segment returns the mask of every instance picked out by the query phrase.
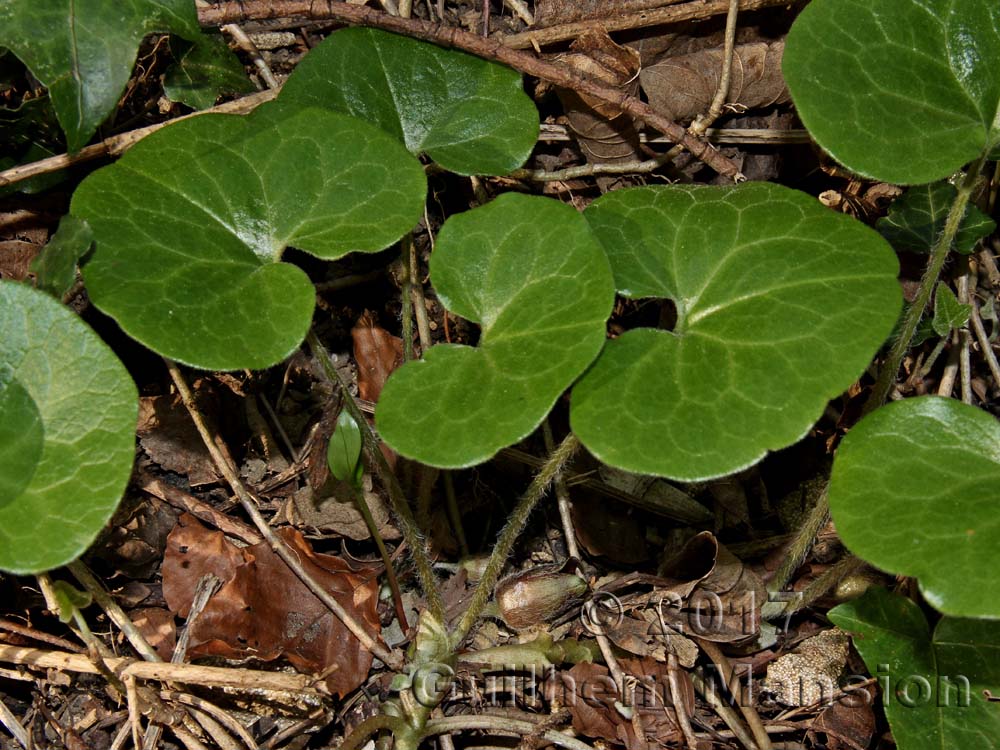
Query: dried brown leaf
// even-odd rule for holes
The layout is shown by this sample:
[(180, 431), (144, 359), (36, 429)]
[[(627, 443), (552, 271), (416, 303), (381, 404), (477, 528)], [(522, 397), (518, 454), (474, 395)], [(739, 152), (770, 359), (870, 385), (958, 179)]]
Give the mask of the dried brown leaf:
[(167, 396), (149, 396), (140, 398), (139, 416), (137, 431), (141, 445), (151, 460), (165, 470), (185, 475), (192, 487), (215, 483), (219, 478), (211, 458), (187, 411), (177, 397)]
[[(342, 696), (357, 688), (366, 679), (373, 657), (265, 543), (238, 549), (219, 532), (210, 530), (185, 513), (170, 537), (162, 569), (164, 596), (171, 610), (184, 616), (189, 610), (196, 585), (202, 576), (211, 572), (224, 582), (194, 624), (189, 652), (191, 656), (219, 656), (235, 659), (252, 657), (266, 662), (283, 656), (302, 672), (323, 674), (332, 693)], [(315, 553), (298, 531), (285, 528), (277, 532), (296, 553), (307, 572), (373, 633), (381, 631), (376, 611), (378, 584), (373, 578), (357, 573), (340, 558)]]
[(365, 311), (351, 331), (354, 354), (358, 367), (358, 388), (360, 398), (376, 403), (386, 381), (393, 370), (403, 363), (403, 340), (393, 335), (376, 324), (371, 314)]
[[(708, 110), (718, 87), (725, 55), (721, 48), (711, 48), (685, 55), (669, 57), (644, 68), (640, 74), (640, 81), (651, 106), (661, 114), (675, 121), (690, 120)], [(742, 44), (735, 46), (727, 103), (749, 109), (789, 102), (790, 98), (781, 73), (781, 60), (785, 42), (778, 42)]]
[[(614, 105), (582, 95), (571, 89), (559, 88), (557, 92), (566, 114), (570, 130), (575, 136), (589, 163), (611, 163), (635, 160), (639, 152), (639, 137), (633, 120)], [(557, 55), (558, 61), (600, 82), (619, 89), (632, 96), (638, 94), (640, 58), (639, 53), (633, 49), (616, 44), (603, 29), (589, 30), (572, 43), (569, 53)]]

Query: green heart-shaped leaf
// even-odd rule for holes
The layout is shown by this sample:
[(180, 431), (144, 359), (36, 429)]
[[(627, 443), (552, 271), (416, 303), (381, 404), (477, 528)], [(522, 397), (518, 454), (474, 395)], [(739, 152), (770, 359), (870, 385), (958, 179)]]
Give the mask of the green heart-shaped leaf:
[(958, 748), (982, 748), (988, 750), (1000, 749), (1000, 705), (985, 698), (984, 691), (989, 690), (995, 695), (1000, 685), (1000, 622), (944, 617), (937, 623), (932, 638), (925, 615), (914, 602), (879, 587), (873, 587), (857, 600), (840, 605), (829, 612), (829, 619), (842, 629), (855, 633), (854, 644), (880, 686), (882, 703), (898, 750), (954, 750)]
[[(903, 196), (893, 202), (886, 217), (881, 218), (875, 223), (878, 230), (897, 250), (929, 253), (944, 229), (948, 213), (957, 195), (957, 189), (946, 181), (910, 187)], [(965, 254), (971, 253), (979, 240), (993, 232), (996, 227), (996, 223), (971, 203), (967, 208), (954, 241), (954, 251)]]
[(789, 34), (781, 66), (800, 117), (816, 141), (838, 161), (857, 173), (892, 183), (922, 184), (946, 177), (1000, 143), (1000, 4), (990, 0), (813, 0), (798, 17)]
[(375, 29), (349, 28), (334, 33), (307, 55), (282, 88), (281, 101), (331, 108), (372, 122), (404, 143), (413, 154), (425, 152), (442, 167), (461, 174), (505, 174), (522, 165), (533, 149), (539, 130), (537, 109), (522, 88), (520, 74), (509, 68), (463, 53)]
[(668, 297), (676, 304), (678, 321), (674, 331), (637, 328), (612, 341), (573, 390), (571, 408), (572, 427), (586, 447), (605, 463), (631, 471), (691, 481), (732, 473), (801, 438), (822, 412), (827, 401), (844, 390), (861, 374), (890, 331), (901, 307), (896, 257), (878, 233), (845, 216), (830, 211), (805, 194), (771, 184), (748, 184), (737, 187), (648, 187), (611, 192), (593, 203), (583, 214), (607, 251), (620, 294), (631, 298)]
[(324, 259), (335, 259), (353, 251), (376, 251), (386, 247), (415, 225), (421, 215), (426, 184), (419, 162), (389, 136), (358, 119), (319, 109), (304, 109), (292, 113), (269, 104), (248, 116), (205, 115), (176, 123), (143, 140), (115, 164), (88, 177), (73, 194), (72, 214), (87, 220), (94, 232), (95, 250), (83, 273), (93, 303), (116, 319), (127, 333), (162, 355), (205, 369), (264, 368), (282, 360), (302, 342), (311, 320), (316, 292), (302, 269), (278, 260), (289, 244)]
[(1000, 425), (994, 417), (982, 410), (950, 399), (923, 397), (892, 403), (868, 415), (846, 435), (837, 452), (828, 493), (831, 511), (841, 538), (854, 553), (889, 572), (918, 577), (923, 594), (933, 606), (950, 615), (973, 617), (1000, 617), (1000, 578), (992, 574), (1000, 541), (1000, 515), (997, 504), (997, 489), (1000, 485)]
[(113, 111), (131, 74), (139, 44), (145, 35), (154, 32), (171, 32), (192, 40), (201, 36), (194, 4), (189, 0), (0, 0), (0, 44), (9, 47), (48, 89), (60, 123), (65, 131), (69, 149), (74, 152), (84, 146), (104, 119)]
[(614, 284), (606, 257), (581, 215), (572, 208), (550, 199), (508, 193), (486, 205), (450, 218), (443, 226), (430, 262), (431, 277), (439, 297), (448, 309), (482, 326), (479, 346), (438, 345), (430, 349), (423, 360), (410, 362), (393, 373), (381, 394), (375, 415), (381, 437), (400, 454), (434, 466), (458, 468), (480, 463), (535, 430), (560, 395), (596, 357), (604, 342), (606, 321), (614, 300)]
[(0, 430), (0, 569), (19, 574), (36, 573), (59, 566), (79, 556), (92, 542), (116, 508), (131, 472), (138, 405), (137, 391), (129, 375), (110, 349), (73, 313), (46, 294), (16, 282), (0, 281)]

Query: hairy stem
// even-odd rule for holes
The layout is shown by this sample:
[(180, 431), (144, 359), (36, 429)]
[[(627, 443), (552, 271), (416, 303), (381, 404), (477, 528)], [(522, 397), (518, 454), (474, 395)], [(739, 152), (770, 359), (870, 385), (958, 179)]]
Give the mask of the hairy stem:
[(468, 607), (452, 635), (452, 642), (455, 647), (466, 637), (478, 619), (493, 592), (503, 567), (530, 515), (556, 476), (560, 474), (579, 447), (579, 441), (571, 432), (550, 455), (513, 511), (499, 537)]
[(329, 354), (314, 332), (310, 330), (307, 340), (329, 379), (340, 387), (345, 407), (361, 429), (369, 461), (369, 466), (373, 467), (388, 495), (402, 535), (411, 551), (419, 578), (431, 612), (440, 622), (445, 622), (444, 609), (425, 543), (398, 480), (385, 459), (378, 442), (367, 420), (340, 374), (331, 362)]
[(965, 214), (968, 203), (979, 179), (985, 157), (980, 157), (971, 165), (959, 185), (956, 197), (949, 211), (944, 228), (932, 250), (930, 259), (914, 301), (906, 313), (899, 335), (893, 343), (886, 361), (880, 371), (874, 388), (864, 407), (863, 413), (868, 414), (884, 404), (895, 381), (902, 361), (908, 351), (915, 332), (927, 306)]

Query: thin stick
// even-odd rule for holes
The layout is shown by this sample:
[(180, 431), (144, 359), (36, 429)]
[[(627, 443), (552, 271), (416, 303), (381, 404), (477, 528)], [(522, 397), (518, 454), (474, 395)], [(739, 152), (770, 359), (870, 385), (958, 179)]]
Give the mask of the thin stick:
[(970, 316), (970, 320), (974, 333), (983, 353), (994, 380), (994, 389), (1000, 389), (1000, 364), (989, 340), (979, 313), (978, 303), (974, 302), (972, 311)]
[[(697, 750), (698, 746), (687, 712), (684, 708), (679, 677), (680, 669), (679, 661), (675, 650), (670, 646), (668, 654), (667, 686), (670, 691), (672, 707), (676, 721), (688, 746), (689, 750)], [(664, 703), (663, 708), (666, 713), (668, 708)], [(653, 691), (654, 697), (657, 692)]]
[[(199, 12), (199, 18), (203, 26), (250, 20), (266, 20), (278, 17), (303, 16), (312, 19), (336, 20), (347, 24), (375, 27), (425, 40), (446, 47), (454, 47), (484, 58), (498, 61), (523, 73), (543, 79), (560, 87), (573, 89), (587, 96), (610, 104), (663, 133), (720, 174), (740, 182), (743, 178), (737, 165), (712, 147), (707, 141), (694, 137), (683, 127), (658, 113), (646, 103), (615, 88), (603, 85), (566, 66), (542, 60), (531, 54), (505, 46), (501, 41), (486, 39), (460, 29), (422, 21), (389, 16), (366, 7), (330, 0), (288, 0), (277, 4), (270, 0), (230, 0)], [(767, 4), (780, 4), (772, 0), (750, 0), (745, 8)], [(706, 6), (699, 3), (691, 3), (703, 10)], [(730, 0), (723, 0), (722, 4), (728, 9)]]
[(337, 369), (332, 364), (329, 354), (314, 332), (310, 330), (307, 341), (330, 381), (339, 385), (343, 398), (344, 406), (361, 429), (368, 458), (368, 468), (374, 467), (376, 475), (387, 492), (402, 535), (411, 551), (419, 579), (431, 612), (439, 622), (445, 622), (444, 609), (428, 552), (422, 536), (399, 482), (382, 453), (377, 440), (362, 410)]
[(721, 114), (729, 93), (737, 27), (737, 22), (740, 0), (730, 0), (725, 29), (724, 48), (724, 56), (719, 83), (707, 114), (699, 115), (689, 128), (689, 132), (699, 136), (703, 135), (709, 126), (713, 124)]
[(695, 637), (694, 639), (706, 654), (721, 670), (721, 675), (737, 699), (737, 705), (752, 733), (756, 747), (760, 750), (772, 750), (772, 744), (759, 715), (753, 705), (738, 699), (739, 685), (733, 685), (733, 680), (736, 679), (735, 671), (727, 658), (716, 643)]
[(937, 395), (948, 398), (951, 397), (958, 374), (959, 366), (959, 335), (957, 331), (953, 331), (951, 336), (952, 340), (952, 349), (938, 385)]
[(138, 482), (138, 487), (172, 506), (182, 510), (217, 528), (225, 534), (249, 545), (255, 545), (264, 540), (252, 527), (227, 515), (189, 494), (150, 475), (142, 474)]
[(408, 250), (409, 276), (414, 315), (417, 325), (418, 334), (422, 352), (425, 354), (432, 344), (431, 333), (423, 287), (420, 277), (415, 244), (411, 239)]
[(535, 507), (544, 495), (549, 485), (564, 469), (579, 447), (579, 441), (571, 432), (550, 455), (511, 514), (495, 545), (478, 585), (471, 598), (469, 605), (452, 635), (452, 642), (456, 646), (468, 635), (492, 594), (504, 565), (518, 537)]
[[(576, 539), (572, 516), (572, 509), (564, 473), (560, 473), (554, 480), (554, 485), (560, 519), (569, 556), (578, 560), (582, 559)], [(551, 454), (555, 448), (555, 443), (551, 427), (547, 418), (543, 423), (543, 435), (547, 451)]]
[(275, 90), (279, 89), (281, 85), (265, 60), (261, 52), (251, 38), (245, 33), (241, 27), (235, 24), (226, 24), (219, 30), (230, 35), (239, 47), (249, 55), (255, 67), (268, 89)]
[(376, 640), (360, 622), (307, 572), (298, 557), (281, 538), (277, 536), (262, 515), (230, 462), (223, 454), (203, 418), (187, 383), (175, 362), (165, 359), (171, 377), (204, 443), (217, 467), (239, 500), (242, 507), (274, 552), (280, 557), (315, 596), (336, 615), (365, 648), (386, 664), (395, 669), (402, 667), (401, 656), (390, 652)]
[(527, 5), (521, 0), (504, 0), (504, 4), (528, 26), (534, 26), (534, 17)]
[(26, 750), (31, 750), (30, 738), (26, 730), (17, 719), (2, 700), (0, 700), (0, 722), (10, 733), (19, 744)]
[(105, 589), (103, 585), (90, 571), (85, 564), (78, 560), (68, 564), (67, 568), (124, 635), (138, 654), (148, 661), (163, 661), (124, 611)]
[(863, 408), (863, 414), (871, 413), (885, 402), (895, 381), (904, 357), (910, 348), (910, 344), (926, 308), (965, 214), (970, 197), (978, 182), (985, 157), (981, 157), (972, 163), (958, 187), (957, 194), (947, 216), (945, 226), (932, 251), (930, 260), (913, 303), (907, 311), (899, 335), (892, 345), (886, 361), (881, 368), (874, 388)]
[(37, 176), (54, 172), (103, 157), (116, 157), (147, 136), (166, 126), (178, 121), (208, 114), (246, 114), (261, 104), (274, 99), (278, 91), (270, 90), (257, 93), (204, 110), (138, 129), (112, 136), (96, 144), (88, 146), (73, 154), (61, 154), (31, 163), (17, 166), (0, 172), (0, 188)]
[[(606, 17), (560, 24), (507, 36), (503, 42), (508, 46), (518, 49), (525, 49), (536, 45), (543, 46), (573, 39), (590, 30), (600, 27), (610, 32), (630, 30), (703, 19), (728, 13), (730, 0), (701, 0), (645, 10), (639, 12), (613, 15)], [(779, 5), (787, 5), (787, 0), (740, 0), (740, 10), (747, 11)]]
[[(110, 657), (105, 660), (109, 668), (125, 677), (130, 675), (143, 680), (174, 681), (194, 685), (232, 688), (245, 691), (254, 691), (260, 689), (310, 694), (318, 697), (327, 692), (325, 684), (308, 675), (235, 668), (139, 661), (124, 658)], [(0, 661), (21, 665), (99, 675), (100, 671), (87, 655), (22, 647), (0, 643)]]

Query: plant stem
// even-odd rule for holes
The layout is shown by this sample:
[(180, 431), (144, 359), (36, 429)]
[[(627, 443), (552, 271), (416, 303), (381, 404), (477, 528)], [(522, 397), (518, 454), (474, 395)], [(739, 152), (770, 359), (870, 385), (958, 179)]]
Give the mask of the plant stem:
[(205, 423), (186, 380), (174, 361), (164, 359), (175, 386), (217, 468), (224, 477), (253, 523), (272, 549), (288, 566), (311, 592), (343, 623), (365, 648), (391, 668), (401, 668), (402, 662), (398, 655), (389, 651), (372, 636), (364, 625), (359, 621), (307, 572), (296, 554), (274, 531), (260, 512), (229, 459), (225, 456)]
[[(528, 734), (537, 729), (536, 723), (529, 720), (514, 719), (502, 716), (481, 715), (477, 716), (466, 715), (435, 719), (428, 722), (423, 733), (423, 737), (472, 729), (477, 729), (510, 732), (523, 735)], [(571, 736), (555, 730), (546, 730), (540, 735), (544, 740), (567, 750), (594, 750), (591, 746)]]
[(903, 359), (908, 351), (915, 332), (927, 306), (966, 212), (967, 205), (977, 184), (985, 157), (981, 157), (972, 163), (958, 187), (957, 194), (948, 214), (944, 228), (932, 250), (930, 260), (913, 303), (907, 311), (899, 335), (893, 343), (886, 361), (880, 371), (876, 384), (863, 409), (863, 414), (868, 414), (884, 404), (894, 383)]
[[(770, 595), (782, 591), (789, 581), (797, 568), (801, 565), (812, 546), (819, 532), (829, 519), (829, 505), (827, 493), (827, 484), (824, 484), (815, 502), (792, 541), (788, 546), (784, 561), (766, 587)], [(787, 606), (785, 602), (777, 601), (769, 601), (762, 606), (761, 612), (764, 619), (770, 620), (783, 614)]]
[(413, 339), (413, 298), (412, 294), (413, 280), (411, 271), (410, 256), (413, 248), (412, 233), (407, 233), (400, 242), (402, 250), (400, 259), (402, 284), (401, 295), (401, 317), (404, 361), (414, 360)]
[(355, 420), (362, 432), (370, 466), (374, 466), (376, 473), (387, 492), (401, 532), (412, 553), (418, 575), (432, 615), (441, 622), (445, 622), (444, 609), (426, 546), (401, 487), (380, 449), (379, 444), (366, 418), (337, 370), (332, 364), (329, 354), (314, 332), (310, 330), (307, 340), (329, 379), (340, 386), (345, 408)]
[(492, 594), (504, 565), (531, 513), (557, 475), (561, 473), (580, 445), (576, 437), (571, 432), (550, 455), (513, 511), (499, 537), (468, 607), (452, 635), (452, 644), (456, 648), (472, 629)]
[(373, 734), (385, 729), (390, 730), (394, 734), (406, 731), (406, 723), (400, 718), (381, 714), (366, 719), (353, 730), (344, 740), (338, 750), (359, 750)]
[(392, 562), (366, 499), (362, 488), (356, 485), (352, 485), (359, 510), (377, 547), (386, 569), (386, 575), (393, 597), (397, 617), (404, 634), (410, 629), (406, 618), (401, 592)]

